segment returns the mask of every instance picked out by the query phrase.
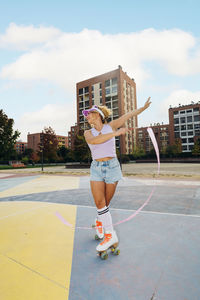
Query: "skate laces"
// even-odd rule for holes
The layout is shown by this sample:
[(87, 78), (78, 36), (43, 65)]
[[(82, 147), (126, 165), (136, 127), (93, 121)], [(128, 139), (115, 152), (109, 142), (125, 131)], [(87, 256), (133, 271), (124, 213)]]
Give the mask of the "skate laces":
[(107, 235), (105, 232), (105, 235), (104, 240), (99, 244), (102, 245), (106, 243), (109, 242), (112, 237), (112, 234), (111, 233), (107, 233)]
[(97, 220), (96, 221), (96, 227), (98, 230), (101, 235), (103, 232), (102, 222), (101, 222)]

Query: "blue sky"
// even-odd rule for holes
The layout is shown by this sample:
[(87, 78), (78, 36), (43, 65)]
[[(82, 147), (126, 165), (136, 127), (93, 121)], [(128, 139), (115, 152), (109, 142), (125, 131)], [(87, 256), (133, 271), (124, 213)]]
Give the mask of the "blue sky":
[(36, 1), (32, 2), (28, 1), (8, 1), (0, 4), (1, 17), (0, 22), (0, 91), (1, 107), (7, 115), (15, 119), (15, 126), (21, 133), (21, 139), (25, 142), (27, 133), (39, 132), (46, 126), (50, 126), (59, 134), (67, 135), (70, 126), (76, 122), (75, 87), (76, 82), (117, 68), (120, 63), (130, 77), (135, 79), (137, 87), (137, 93), (138, 107), (142, 105), (148, 96), (152, 96), (152, 105), (150, 109), (139, 117), (139, 126), (146, 126), (153, 123), (168, 122), (168, 108), (170, 104), (174, 106), (200, 100), (200, 75), (199, 12), (200, 4), (196, 1), (72, 1)]

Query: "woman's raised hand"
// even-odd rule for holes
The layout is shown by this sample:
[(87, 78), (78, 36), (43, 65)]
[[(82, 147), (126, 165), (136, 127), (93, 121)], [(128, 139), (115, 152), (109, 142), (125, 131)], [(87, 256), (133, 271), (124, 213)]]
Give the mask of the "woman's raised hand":
[(129, 131), (129, 129), (127, 128), (123, 128), (125, 127), (118, 129), (116, 132), (116, 136), (124, 135), (125, 133)]
[(152, 98), (150, 96), (145, 103), (143, 107), (144, 111), (145, 110), (149, 107), (151, 103), (150, 99)]

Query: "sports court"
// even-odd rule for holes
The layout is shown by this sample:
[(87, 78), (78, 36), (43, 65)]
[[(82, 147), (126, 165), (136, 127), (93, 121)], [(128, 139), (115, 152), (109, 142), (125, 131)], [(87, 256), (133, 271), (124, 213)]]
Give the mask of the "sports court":
[[(98, 242), (94, 240), (94, 231), (90, 228), (96, 215), (96, 211), (90, 191), (88, 176), (25, 174), (0, 173), (0, 234), (1, 238), (0, 249), (0, 300), (58, 300), (102, 300), (123, 299), (150, 300), (199, 300), (200, 290), (200, 186), (199, 181), (175, 180), (125, 177), (119, 184), (115, 195), (111, 203), (111, 211), (114, 224), (119, 223), (115, 228), (120, 240), (119, 248), (121, 252), (119, 256), (109, 255), (108, 259), (104, 261), (97, 257), (95, 248)], [(147, 206), (131, 220), (125, 221), (144, 203), (151, 193), (153, 188), (155, 190)]]

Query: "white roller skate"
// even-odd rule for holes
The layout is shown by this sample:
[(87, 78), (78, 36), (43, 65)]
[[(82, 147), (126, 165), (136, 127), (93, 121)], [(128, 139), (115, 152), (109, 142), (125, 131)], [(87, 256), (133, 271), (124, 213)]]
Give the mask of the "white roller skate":
[(104, 235), (104, 230), (102, 225), (102, 221), (101, 223), (96, 217), (95, 221), (95, 225), (94, 223), (93, 228), (97, 229), (96, 230), (95, 240), (98, 240), (103, 239)]
[(97, 251), (99, 256), (102, 258), (100, 259), (104, 259), (104, 260), (108, 258), (108, 253), (106, 252), (110, 249), (113, 254), (118, 255), (119, 255), (120, 251), (117, 247), (119, 242), (115, 231), (113, 230), (114, 231), (105, 233), (104, 238), (104, 239), (96, 248)]

